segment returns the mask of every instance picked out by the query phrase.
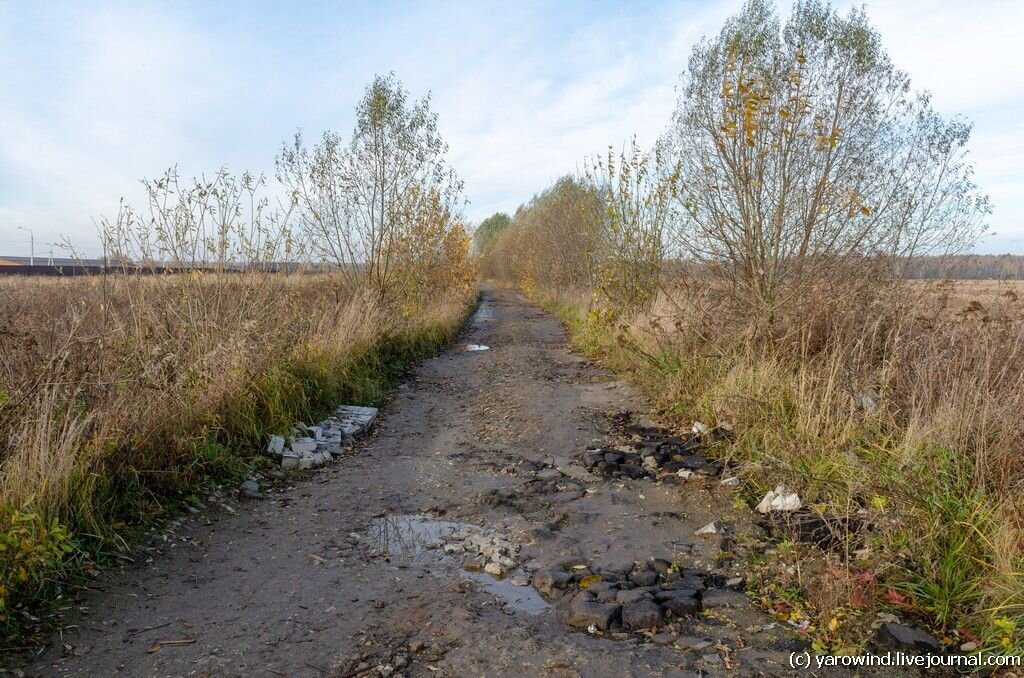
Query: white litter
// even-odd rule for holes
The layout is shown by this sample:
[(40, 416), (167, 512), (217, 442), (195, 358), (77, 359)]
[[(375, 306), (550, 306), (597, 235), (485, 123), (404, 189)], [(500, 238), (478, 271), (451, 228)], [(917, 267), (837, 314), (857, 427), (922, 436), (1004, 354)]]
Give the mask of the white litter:
[(762, 514), (766, 514), (772, 511), (794, 511), (802, 508), (802, 503), (797, 493), (791, 492), (785, 485), (779, 484), (774, 491), (769, 491), (755, 509)]

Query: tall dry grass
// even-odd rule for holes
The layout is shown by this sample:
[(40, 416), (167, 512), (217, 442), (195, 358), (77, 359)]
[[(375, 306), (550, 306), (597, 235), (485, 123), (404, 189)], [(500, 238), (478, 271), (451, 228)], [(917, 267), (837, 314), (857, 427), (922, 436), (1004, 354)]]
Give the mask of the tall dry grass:
[(55, 585), (61, 565), (162, 512), (168, 501), (195, 489), (210, 478), (227, 479), (251, 470), (269, 432), (288, 430), (296, 420), (311, 420), (340, 401), (375, 402), (401, 365), (451, 338), (463, 320), (470, 296), (462, 289), (437, 294), (429, 304), (399, 309), (384, 306), (368, 289), (354, 288), (338, 276), (323, 274), (183, 274), (176, 275), (63, 278), (0, 278), (0, 507), (0, 537), (7, 539), (0, 551), (0, 613), (12, 628), (23, 604)]
[[(985, 649), (1020, 654), (1024, 601), (1024, 468), (1019, 461), (1024, 442), (1024, 306), (1018, 298), (1023, 289), (1010, 284), (894, 282), (859, 300), (837, 305), (820, 298), (779, 318), (780, 338), (771, 347), (751, 341), (742, 313), (728, 307), (728, 297), (706, 287), (666, 286), (651, 309), (614, 325), (588, 310), (588, 294), (549, 293), (547, 304), (569, 322), (578, 345), (618, 369), (631, 373), (652, 395), (665, 421), (687, 428), (695, 420), (733, 425), (736, 437), (715, 449), (746, 479), (751, 504), (781, 481), (795, 489), (807, 505), (824, 514), (854, 518), (856, 527), (845, 552), (814, 556), (836, 561), (816, 578), (798, 580), (823, 617), (823, 625), (844, 611), (867, 622), (878, 612), (896, 608), (960, 643), (976, 635)], [(822, 647), (845, 647), (838, 636)]]

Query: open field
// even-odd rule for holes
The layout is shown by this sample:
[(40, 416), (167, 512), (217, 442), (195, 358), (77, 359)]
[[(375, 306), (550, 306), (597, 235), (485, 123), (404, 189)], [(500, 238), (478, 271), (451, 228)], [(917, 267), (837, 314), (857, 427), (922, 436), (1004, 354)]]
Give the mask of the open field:
[[(0, 141), (0, 301), (0, 675), (307, 677), (785, 675), (1022, 675), (1024, 635), (1024, 255), (987, 253), (1024, 243), (1014, 111), (1024, 89), (1007, 89), (1009, 66), (971, 41), (1011, 43), (1024, 15), (1013, 3), (982, 3), (967, 21), (939, 0), (878, 13), (819, 0), (671, 3), (660, 0), (637, 7), (443, 3), (355, 8), (344, 3), (77, 9), (0, 8), (0, 36), (11, 21), (53, 20), (5, 66), (18, 93), (0, 113), (15, 133)], [(414, 94), (393, 71), (369, 74), (359, 96), (349, 80), (356, 66), (381, 61), (413, 64)], [(154, 167), (154, 153), (179, 154), (164, 171), (118, 190), (110, 184)], [(933, 80), (919, 84), (896, 58), (910, 48)], [(961, 50), (938, 37), (938, 16), (954, 17)], [(256, 146), (272, 151), (249, 172), (210, 160), (257, 160)], [(326, 126), (351, 97), (348, 132)], [(955, 104), (979, 114), (980, 141)]]
[(243, 477), (252, 470), (270, 432), (287, 431), (296, 420), (311, 420), (341, 402), (375, 403), (405, 364), (431, 351), (452, 337), (465, 315), (470, 298), (461, 292), (404, 315), (388, 310), (367, 290), (353, 291), (335, 277), (325, 275), (231, 274), (141, 277), (119, 276), (60, 279), (0, 278), (0, 504), (6, 506), (1, 527), (7, 546), (0, 554), (0, 611), (8, 628), (18, 628), (34, 610), (22, 604), (52, 596), (61, 585), (60, 570), (87, 566), (97, 552), (131, 539), (132, 531), (165, 514), (168, 503), (199, 490), (205, 483)]

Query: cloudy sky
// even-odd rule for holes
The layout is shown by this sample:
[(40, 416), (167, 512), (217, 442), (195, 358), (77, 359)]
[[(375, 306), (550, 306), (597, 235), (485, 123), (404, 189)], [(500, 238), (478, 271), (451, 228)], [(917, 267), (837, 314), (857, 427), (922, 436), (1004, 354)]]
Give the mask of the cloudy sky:
[[(35, 232), (38, 253), (65, 236), (87, 254), (97, 253), (96, 220), (116, 212), (119, 197), (139, 198), (138, 178), (155, 176), (174, 163), (187, 176), (226, 167), (270, 173), (277, 147), (299, 127), (313, 137), (327, 128), (349, 132), (355, 105), (373, 74), (394, 71), (415, 96), (431, 90), (453, 163), (466, 182), (470, 217), (477, 220), (497, 210), (510, 211), (555, 178), (574, 169), (583, 157), (636, 136), (648, 144), (665, 128), (675, 101), (674, 89), (693, 43), (738, 9), (739, 0), (652, 2), (483, 2), (321, 3), (283, 2), (67, 3), (0, 0), (0, 254), (28, 254), (28, 227)], [(940, 113), (965, 115), (976, 123), (971, 150), (979, 182), (995, 202), (990, 235), (979, 251), (1024, 253), (1024, 60), (1018, 52), (1024, 5), (1020, 0), (874, 0), (866, 5), (896, 63), (911, 74), (916, 87), (930, 90)]]

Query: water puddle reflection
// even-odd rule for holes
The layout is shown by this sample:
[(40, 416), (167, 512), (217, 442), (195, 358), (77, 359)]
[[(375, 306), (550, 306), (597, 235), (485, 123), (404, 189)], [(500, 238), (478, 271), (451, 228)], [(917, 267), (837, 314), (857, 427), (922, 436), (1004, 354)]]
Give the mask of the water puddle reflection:
[(372, 554), (386, 559), (389, 563), (402, 568), (421, 567), (438, 576), (456, 575), (475, 581), (485, 590), (498, 598), (506, 608), (531, 614), (540, 614), (550, 607), (529, 583), (529, 579), (517, 569), (508, 572), (506, 577), (500, 578), (484, 572), (468, 570), (461, 565), (466, 554), (464, 545), (474, 541), (483, 542), (496, 538), (496, 533), (467, 523), (437, 520), (421, 514), (403, 515), (389, 515), (373, 520), (367, 536)]
[(469, 322), (470, 328), (479, 329), (495, 319), (495, 311), (492, 305), (484, 301), (478, 308), (471, 317)]
[(537, 592), (531, 585), (519, 586), (513, 583), (508, 579), (498, 579), (483, 573), (461, 570), (460, 575), (480, 583), (485, 590), (500, 599), (508, 608), (534, 615), (540, 614), (546, 611), (550, 606)]

